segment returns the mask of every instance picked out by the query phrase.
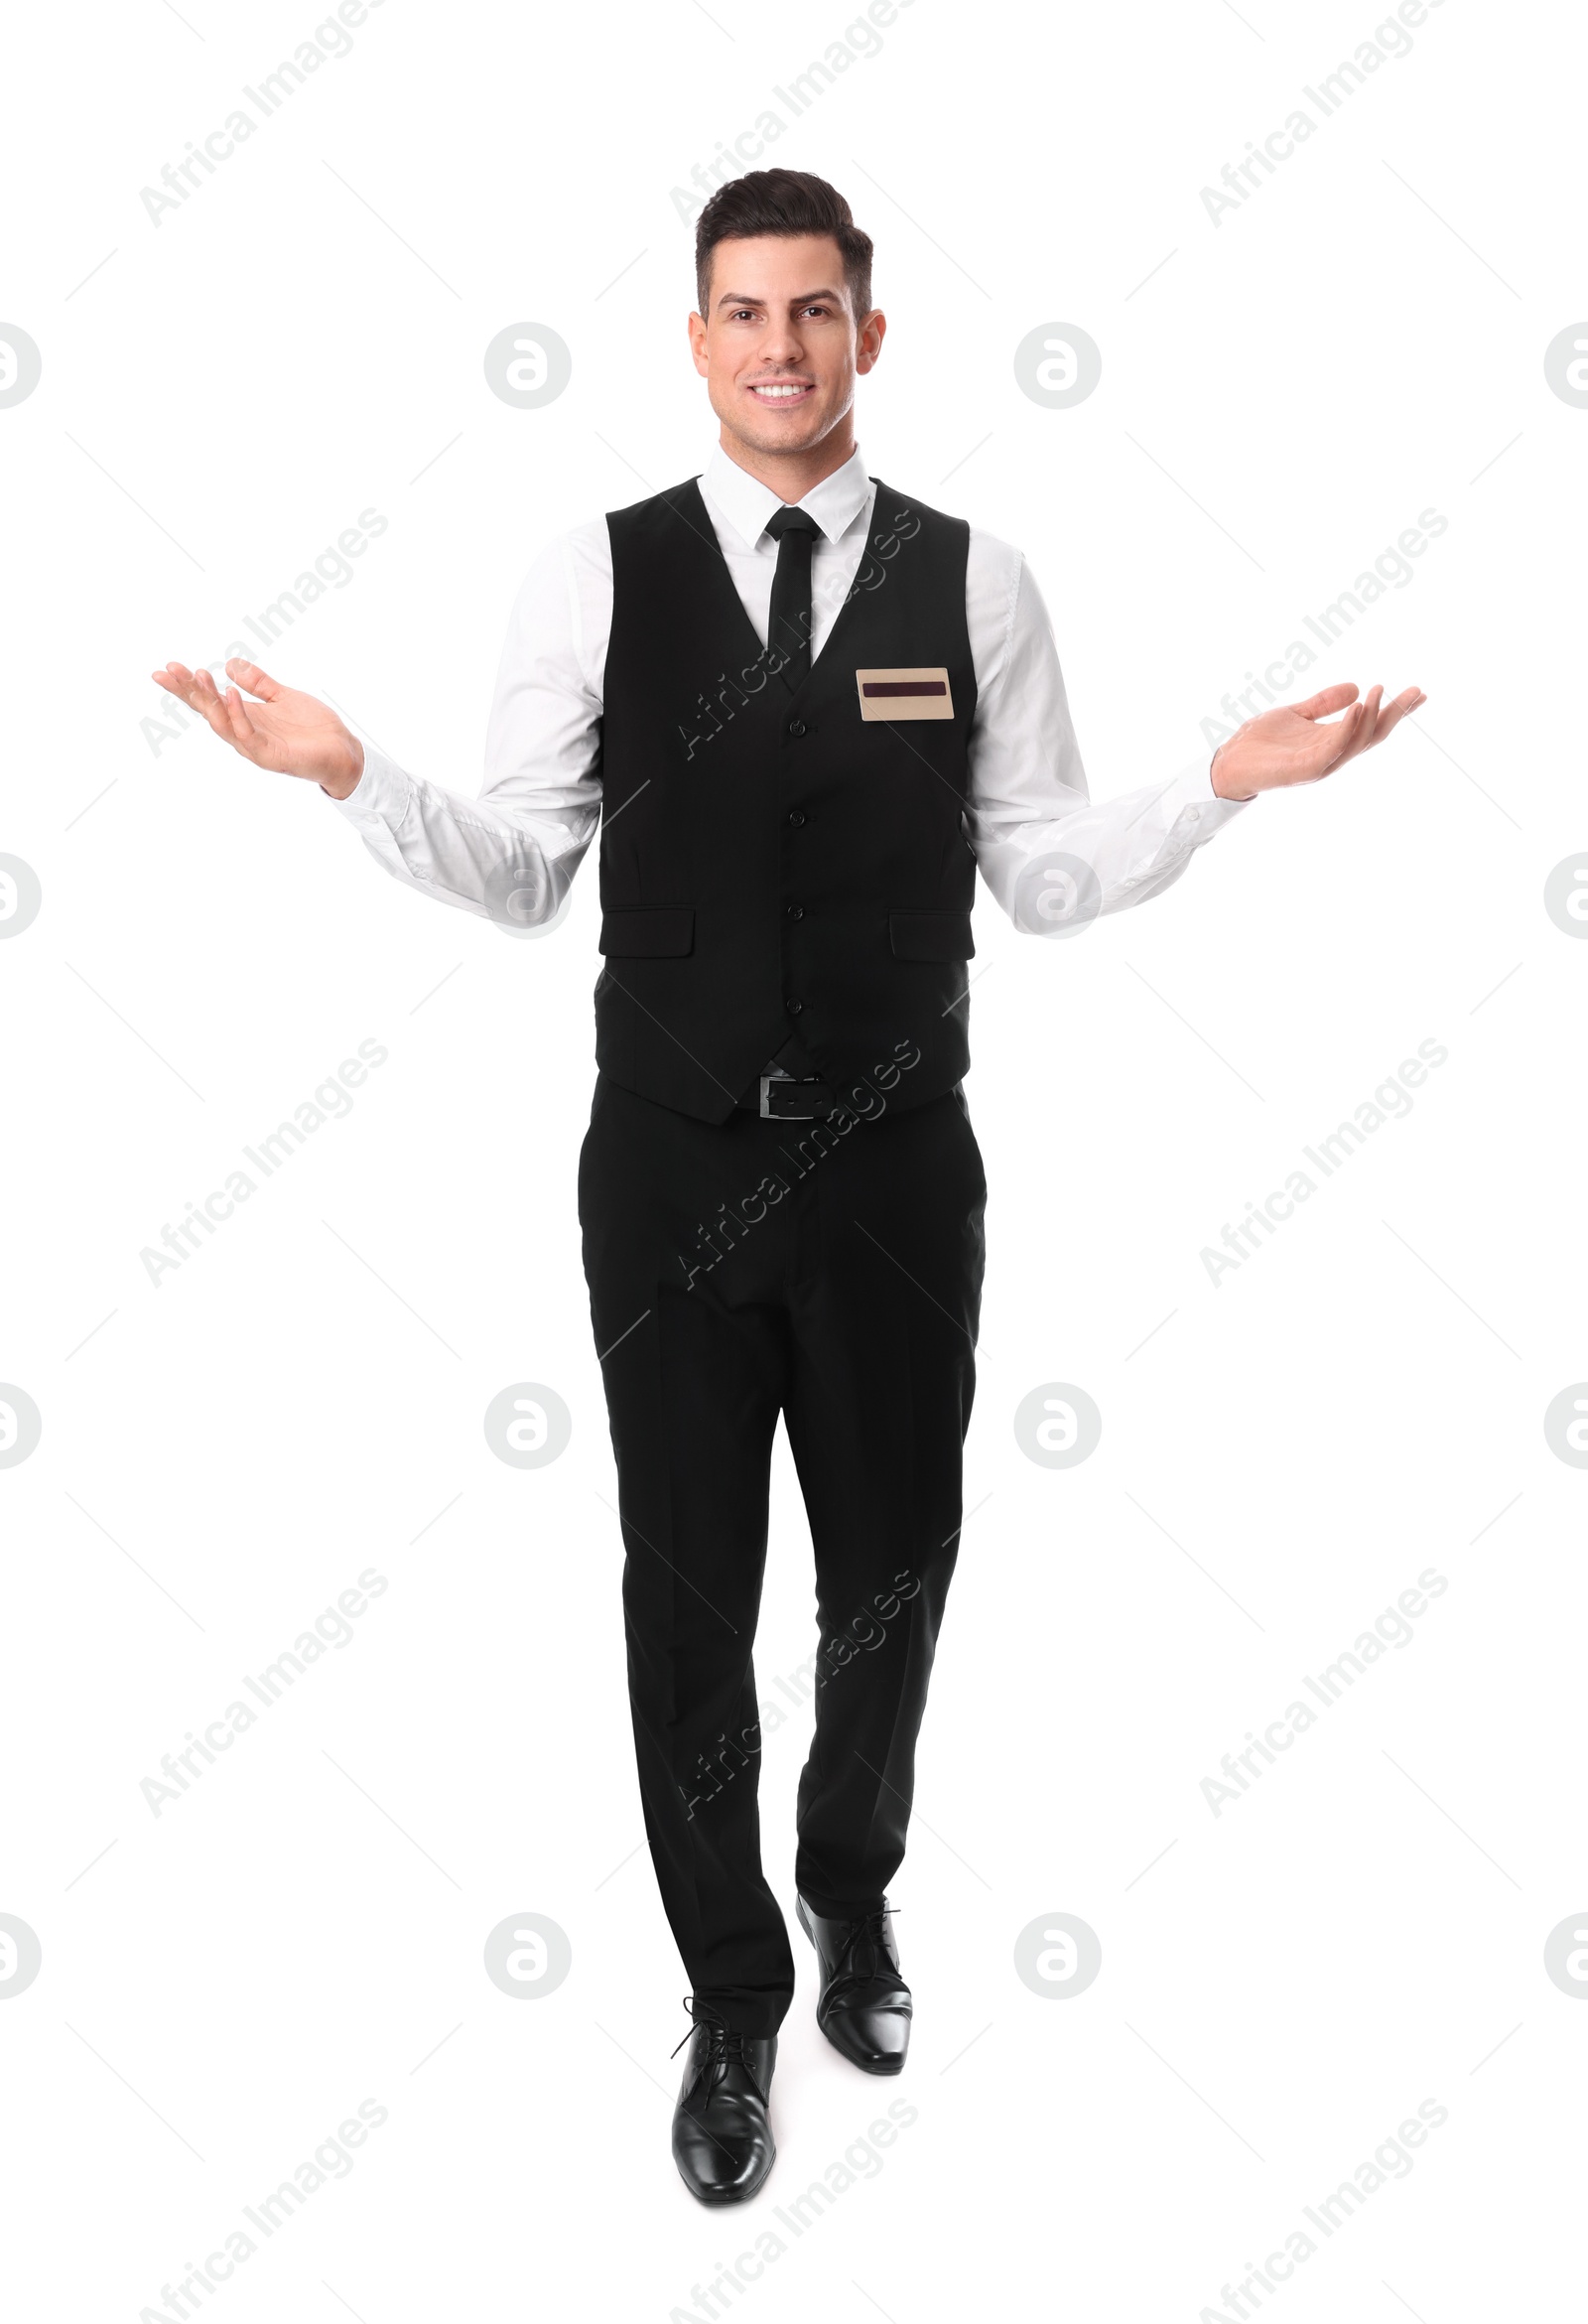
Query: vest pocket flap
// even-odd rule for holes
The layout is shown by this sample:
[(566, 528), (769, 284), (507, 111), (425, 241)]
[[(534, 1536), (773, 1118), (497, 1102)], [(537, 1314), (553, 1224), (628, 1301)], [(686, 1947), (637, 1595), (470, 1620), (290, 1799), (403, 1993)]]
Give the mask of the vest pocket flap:
[(602, 916), (598, 948), (603, 955), (628, 958), (682, 956), (692, 953), (695, 915), (693, 907), (648, 907), (607, 910)]
[(970, 912), (896, 909), (889, 912), (889, 928), (892, 953), (899, 959), (919, 961), (963, 961), (975, 956)]

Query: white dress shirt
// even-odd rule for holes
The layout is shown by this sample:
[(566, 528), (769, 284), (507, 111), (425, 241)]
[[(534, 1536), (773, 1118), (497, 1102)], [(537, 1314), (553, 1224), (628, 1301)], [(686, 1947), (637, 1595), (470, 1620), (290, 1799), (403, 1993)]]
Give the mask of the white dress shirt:
[[(367, 743), (360, 782), (338, 806), (389, 873), (419, 889), (485, 917), (508, 876), (520, 923), (555, 917), (600, 820), (599, 737), (614, 589), (608, 528), (601, 517), (557, 538), (530, 567), (513, 610), (496, 679), (480, 795), (473, 800), (407, 772)], [(985, 883), (1019, 930), (1040, 935), (1072, 933), (1079, 922), (1145, 900), (1177, 880), (1191, 856), (1246, 804), (1216, 797), (1206, 752), (1169, 779), (1103, 802), (1091, 802), (1047, 611), (1019, 552), (973, 526), (967, 568), (967, 623), (978, 692), (969, 745), (968, 834)], [(731, 578), (759, 639), (766, 640), (777, 545), (763, 529), (781, 499), (717, 448), (699, 485)], [(868, 535), (875, 489), (859, 451), (799, 502), (821, 527), (812, 555), (813, 659), (818, 655), (857, 574)]]

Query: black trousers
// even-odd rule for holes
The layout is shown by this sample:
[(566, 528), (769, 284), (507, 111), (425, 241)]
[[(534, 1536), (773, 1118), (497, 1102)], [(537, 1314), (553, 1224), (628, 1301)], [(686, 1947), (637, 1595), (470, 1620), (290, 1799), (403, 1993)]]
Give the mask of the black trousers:
[(798, 1788), (796, 1885), (817, 1913), (838, 1917), (874, 1909), (903, 1857), (917, 1734), (960, 1532), (962, 1446), (971, 1409), (984, 1248), (985, 1174), (961, 1093), (838, 1123), (775, 1122), (743, 1110), (715, 1126), (656, 1105), (601, 1077), (580, 1161), (580, 1211), (596, 1345), (602, 1361), (626, 1549), (623, 1593), (630, 1699), (646, 1832), (663, 1901), (695, 1994), (744, 2033), (775, 2032), (793, 1995), (793, 1960), (782, 1915), (762, 1873), (756, 1804), (760, 1734), (752, 1653), (768, 1530), (769, 1461), (778, 1415), (783, 1414), (814, 1540), (818, 1625), (814, 1741)]

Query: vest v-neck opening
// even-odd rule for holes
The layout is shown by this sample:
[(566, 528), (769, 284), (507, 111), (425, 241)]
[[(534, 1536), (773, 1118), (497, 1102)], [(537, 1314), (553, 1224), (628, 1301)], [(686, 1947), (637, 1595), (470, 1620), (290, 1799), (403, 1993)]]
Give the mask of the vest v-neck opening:
[[(731, 603), (732, 615), (754, 647), (753, 661), (760, 661), (771, 649), (769, 642), (760, 639), (735, 586), (697, 477), (689, 482), (706, 529), (703, 539), (709, 543), (718, 584)], [(813, 651), (805, 678), (790, 693), (790, 702), (797, 701), (826, 660), (847, 620), (858, 592), (859, 574), (874, 551), (881, 532), (880, 512), (884, 487), (880, 480), (873, 478), (874, 494), (870, 521), (857, 574), (819, 652)]]

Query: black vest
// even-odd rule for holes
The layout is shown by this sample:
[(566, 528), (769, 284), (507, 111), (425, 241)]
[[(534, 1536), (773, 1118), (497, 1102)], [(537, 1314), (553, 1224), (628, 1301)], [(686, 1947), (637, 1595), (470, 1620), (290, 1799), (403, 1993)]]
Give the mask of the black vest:
[[(969, 527), (877, 482), (869, 537), (853, 588), (803, 685), (791, 692), (776, 646), (763, 647), (739, 600), (694, 479), (607, 516), (615, 587), (602, 719), (601, 973), (596, 988), (597, 1066), (626, 1089), (699, 1119), (722, 1122), (793, 1029), (812, 1064), (836, 1085), (880, 1075), (891, 1105), (914, 1105), (954, 1087), (969, 1066), (966, 993), (976, 862), (967, 836), (968, 743), (977, 695), (965, 611)], [(862, 718), (858, 671), (947, 670), (952, 717)]]

